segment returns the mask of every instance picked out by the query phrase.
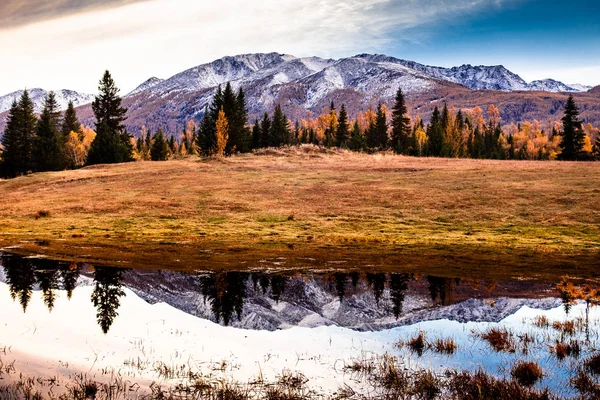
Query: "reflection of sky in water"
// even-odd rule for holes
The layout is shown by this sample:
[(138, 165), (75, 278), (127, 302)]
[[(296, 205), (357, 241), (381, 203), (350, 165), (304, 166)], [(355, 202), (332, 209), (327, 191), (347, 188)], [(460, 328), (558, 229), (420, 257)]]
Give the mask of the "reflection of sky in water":
[[(143, 386), (157, 379), (151, 364), (160, 361), (172, 366), (186, 364), (202, 370), (210, 370), (212, 365), (227, 359), (229, 367), (222, 373), (241, 381), (248, 381), (259, 373), (274, 377), (284, 369), (304, 372), (313, 387), (330, 393), (345, 383), (356, 385), (352, 376), (342, 371), (343, 360), (361, 359), (367, 355), (388, 353), (405, 357), (408, 366), (438, 369), (450, 368), (475, 370), (480, 367), (494, 374), (508, 376), (511, 364), (516, 360), (536, 360), (547, 375), (538, 387), (548, 386), (557, 394), (574, 395), (568, 384), (578, 362), (569, 358), (558, 362), (551, 354), (548, 347), (560, 335), (554, 330), (534, 327), (530, 320), (539, 315), (546, 315), (551, 322), (585, 316), (585, 305), (573, 306), (568, 316), (555, 300), (543, 304), (555, 304), (551, 309), (541, 310), (522, 305), (504, 309), (506, 314), (491, 322), (481, 322), (481, 315), (494, 316), (499, 310), (485, 302), (468, 303), (469, 295), (455, 280), (452, 290), (444, 293), (446, 306), (441, 304), (439, 293), (449, 282), (422, 278), (429, 286), (408, 282), (405, 287), (396, 282), (396, 297), (402, 294), (402, 312), (397, 320), (388, 281), (383, 292), (367, 282), (352, 284), (352, 277), (308, 278), (277, 280), (254, 279), (249, 275), (242, 286), (240, 281), (228, 282), (224, 277), (213, 277), (206, 281), (215, 291), (203, 291), (186, 277), (183, 281), (171, 273), (141, 272), (124, 272), (115, 275), (114, 271), (82, 269), (70, 301), (62, 283), (50, 282), (46, 279), (54, 274), (49, 265), (29, 271), (29, 278), (8, 274), (5, 262), (4, 272), (0, 267), (0, 282), (0, 346), (9, 346), (10, 350), (2, 359), (17, 359), (17, 370), (36, 375), (69, 374), (75, 372), (88, 372), (100, 376), (103, 369), (111, 368)], [(515, 354), (495, 352), (475, 334), (497, 325), (508, 327), (516, 336), (528, 333), (537, 340), (525, 356), (518, 346)], [(427, 351), (419, 358), (405, 347), (399, 350), (394, 345), (400, 339), (407, 341), (421, 330), (425, 332), (426, 339), (453, 338), (459, 347), (456, 354), (448, 356)], [(231, 321), (254, 330), (226, 327), (199, 317), (210, 316), (215, 300), (224, 303), (219, 307), (231, 309)], [(365, 332), (327, 325), (337, 321), (339, 325), (352, 326), (351, 318), (365, 319), (379, 328), (374, 332)], [(594, 308), (590, 312), (592, 344), (598, 344), (597, 321), (600, 312)], [(260, 326), (273, 327), (271, 320), (288, 317), (281, 326), (289, 329), (268, 331)], [(126, 365), (127, 361), (136, 359), (149, 363), (144, 371)], [(245, 294), (225, 303), (223, 292), (241, 290)], [(64, 265), (55, 275), (64, 278), (73, 268)], [(385, 325), (404, 321), (405, 325), (385, 330)], [(479, 322), (465, 322), (465, 315), (476, 315)], [(27, 298), (27, 310), (23, 313), (22, 296)], [(464, 310), (479, 305), (482, 310)], [(313, 303), (307, 304), (307, 298), (317, 298)], [(319, 312), (304, 313), (310, 307)], [(32, 276), (35, 283), (28, 292)]]

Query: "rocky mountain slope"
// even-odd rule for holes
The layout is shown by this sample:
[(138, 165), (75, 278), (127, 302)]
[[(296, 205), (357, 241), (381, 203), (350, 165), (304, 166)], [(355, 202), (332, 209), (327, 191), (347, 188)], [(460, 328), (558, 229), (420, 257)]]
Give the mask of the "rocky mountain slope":
[[(70, 90), (60, 90), (55, 92), (57, 101), (61, 110), (63, 110), (67, 108), (69, 101), (72, 101), (75, 107), (81, 106), (92, 102), (94, 98), (94, 95), (78, 93), (78, 92)], [(34, 104), (35, 113), (38, 113), (42, 111), (44, 100), (48, 92), (48, 91), (38, 88), (28, 89), (29, 94)], [(10, 109), (14, 101), (19, 99), (23, 95), (23, 90), (20, 90), (0, 97), (0, 113), (4, 113)]]
[[(227, 57), (194, 67), (166, 79), (150, 78), (124, 97), (129, 111), (127, 125), (132, 132), (138, 132), (143, 124), (153, 130), (161, 127), (169, 132), (179, 132), (189, 119), (200, 120), (218, 85), (231, 82), (234, 88), (244, 88), (251, 119), (271, 111), (278, 102), (291, 120), (304, 117), (307, 110), (318, 113), (331, 102), (345, 103), (351, 115), (382, 102), (390, 105), (399, 86), (407, 94), (411, 114), (419, 113), (426, 118), (425, 112), (430, 112), (428, 104), (446, 101), (451, 96), (455, 106), (464, 107), (474, 99), (498, 96), (512, 98), (513, 106), (508, 109), (501, 108), (501, 116), (505, 122), (513, 122), (532, 117), (544, 120), (552, 117), (565, 100), (564, 93), (579, 93), (590, 89), (582, 85), (569, 85), (550, 79), (528, 83), (514, 73), (502, 66), (478, 66), (466, 65), (450, 68), (430, 66), (383, 55), (362, 54), (337, 60), (314, 57), (298, 58), (290, 55), (275, 53), (260, 53)], [(593, 96), (584, 99), (582, 110), (586, 111), (590, 122), (600, 121), (600, 98)], [(61, 90), (58, 94), (62, 106), (71, 98), (77, 106), (91, 102), (92, 96)], [(83, 122), (90, 125), (93, 121), (90, 106), (84, 106), (79, 110)], [(17, 92), (0, 99), (0, 113), (7, 110), (14, 97), (21, 94)], [(35, 88), (32, 92), (39, 110), (45, 92)], [(0, 131), (4, 117), (0, 114)], [(479, 103), (484, 110), (488, 104)]]

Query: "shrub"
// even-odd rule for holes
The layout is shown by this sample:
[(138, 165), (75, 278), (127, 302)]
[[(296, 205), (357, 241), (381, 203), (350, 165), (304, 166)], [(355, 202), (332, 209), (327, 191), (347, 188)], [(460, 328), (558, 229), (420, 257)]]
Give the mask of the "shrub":
[(511, 374), (514, 379), (520, 384), (527, 387), (533, 386), (537, 382), (543, 377), (543, 373), (542, 369), (536, 362), (528, 361), (519, 361), (512, 369)]

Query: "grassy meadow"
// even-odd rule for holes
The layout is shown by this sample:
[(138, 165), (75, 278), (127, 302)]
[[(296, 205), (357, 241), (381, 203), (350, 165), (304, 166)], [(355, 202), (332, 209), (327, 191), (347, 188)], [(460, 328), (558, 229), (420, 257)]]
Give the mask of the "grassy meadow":
[(300, 268), (324, 269), (377, 267), (392, 270), (412, 270), (428, 273), (496, 278), (519, 275), (553, 278), (566, 274), (595, 277), (600, 263), (600, 163), (584, 163), (415, 158), (385, 154), (370, 155), (305, 147), (268, 151), (222, 159), (189, 158), (164, 162), (145, 162), (89, 167), (73, 171), (34, 174), (11, 180), (0, 180), (0, 246), (19, 253), (37, 253), (60, 259), (86, 261), (98, 264), (155, 268), (189, 269)]

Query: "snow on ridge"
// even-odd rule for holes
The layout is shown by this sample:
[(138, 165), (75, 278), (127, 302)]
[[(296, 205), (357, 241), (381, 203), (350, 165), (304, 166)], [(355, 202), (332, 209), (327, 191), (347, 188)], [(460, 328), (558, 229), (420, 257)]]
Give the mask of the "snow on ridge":
[[(67, 108), (69, 101), (72, 101), (75, 107), (90, 103), (94, 100), (94, 95), (81, 93), (71, 90), (64, 89), (54, 91), (60, 110), (64, 110)], [(34, 106), (35, 113), (40, 113), (43, 107), (45, 97), (50, 92), (40, 88), (27, 89)], [(15, 100), (18, 101), (24, 92), (23, 90), (19, 90), (0, 97), (0, 113), (7, 111), (11, 108), (12, 104)]]

